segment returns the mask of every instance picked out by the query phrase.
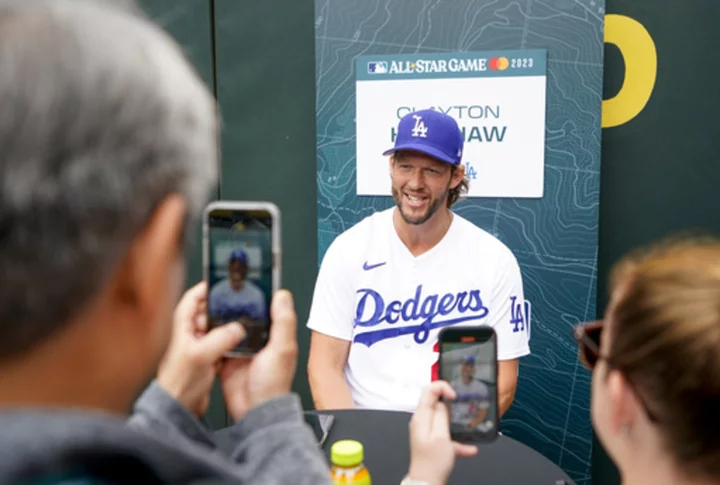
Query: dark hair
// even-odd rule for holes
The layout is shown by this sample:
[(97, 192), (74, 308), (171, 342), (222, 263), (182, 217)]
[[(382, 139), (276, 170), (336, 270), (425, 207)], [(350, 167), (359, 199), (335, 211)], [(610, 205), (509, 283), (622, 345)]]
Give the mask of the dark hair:
[[(460, 182), (456, 187), (449, 190), (447, 202), (447, 207), (450, 208), (459, 200), (469, 191), (469, 179), (467, 174), (465, 174)], [(454, 165), (451, 168), (451, 178), (453, 177), (458, 167)]]
[(614, 366), (632, 382), (638, 394), (657, 418), (665, 449), (683, 471), (690, 476), (716, 479), (720, 478), (720, 416), (717, 411), (720, 393), (720, 242), (714, 239), (703, 238), (667, 242), (643, 252), (628, 256), (612, 270), (611, 291), (621, 289), (609, 322), (612, 327), (609, 354)]

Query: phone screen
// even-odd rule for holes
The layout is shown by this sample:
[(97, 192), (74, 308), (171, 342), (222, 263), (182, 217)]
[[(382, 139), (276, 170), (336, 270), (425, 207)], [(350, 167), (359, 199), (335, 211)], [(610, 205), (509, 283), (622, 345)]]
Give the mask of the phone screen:
[(239, 322), (245, 328), (246, 337), (232, 352), (242, 354), (253, 354), (260, 350), (267, 342), (270, 325), (269, 308), (273, 290), (273, 248), (272, 244), (273, 218), (269, 212), (260, 210), (239, 210), (213, 209), (208, 213), (206, 254), (208, 287), (207, 310), (210, 329), (231, 322)]
[(497, 400), (497, 371), (496, 338), (493, 330), (489, 327), (481, 329), (449, 329), (440, 336), (440, 378), (450, 383), (457, 395), (456, 400), (450, 402), (449, 406), (452, 438), (458, 441), (490, 441), (496, 438), (498, 417)]

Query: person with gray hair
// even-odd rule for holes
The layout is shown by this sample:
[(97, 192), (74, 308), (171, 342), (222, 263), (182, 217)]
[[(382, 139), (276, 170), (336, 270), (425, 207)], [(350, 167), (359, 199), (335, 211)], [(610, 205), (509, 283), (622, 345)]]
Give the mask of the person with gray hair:
[[(274, 295), (271, 312), (274, 323), (268, 345), (253, 360), (221, 359), (243, 336), (241, 326), (232, 323), (205, 333), (203, 315), (207, 288), (201, 283), (185, 293), (176, 309), (184, 279), (184, 246), (218, 176), (216, 103), (173, 41), (127, 2), (92, 2), (88, 0), (0, 0), (0, 213), (0, 475), (0, 483), (192, 483), (217, 479), (235, 483), (329, 484), (328, 467), (310, 429), (304, 424), (299, 398), (289, 391), (297, 362), (296, 317), (291, 295), (283, 290)], [(222, 456), (202, 421), (219, 362), (219, 378), (228, 409), (236, 422), (231, 431), (236, 445), (230, 457)]]

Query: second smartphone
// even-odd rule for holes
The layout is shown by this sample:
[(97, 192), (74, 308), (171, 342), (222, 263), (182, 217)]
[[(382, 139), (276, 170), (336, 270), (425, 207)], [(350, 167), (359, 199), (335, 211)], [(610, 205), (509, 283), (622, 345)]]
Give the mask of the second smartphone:
[(208, 328), (211, 329), (230, 322), (239, 322), (246, 330), (246, 338), (227, 355), (232, 356), (253, 356), (267, 344), (271, 325), (270, 304), (273, 295), (280, 287), (280, 213), (278, 208), (270, 202), (254, 202), (216, 201), (209, 204), (204, 212), (203, 225), (203, 244), (204, 278), (208, 285), (207, 306)]
[(453, 440), (465, 443), (494, 441), (497, 437), (498, 429), (497, 353), (497, 338), (494, 330), (486, 325), (476, 327), (446, 327), (439, 333), (439, 378), (450, 383), (458, 397), (449, 403), (451, 435)]

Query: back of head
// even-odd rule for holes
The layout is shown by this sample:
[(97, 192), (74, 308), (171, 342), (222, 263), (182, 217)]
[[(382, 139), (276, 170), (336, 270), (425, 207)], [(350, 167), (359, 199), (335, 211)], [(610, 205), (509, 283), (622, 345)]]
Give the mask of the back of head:
[(621, 295), (613, 312), (609, 358), (636, 388), (638, 394), (656, 418), (664, 446), (681, 471), (692, 477), (720, 479), (720, 414), (716, 411), (720, 398), (720, 243), (714, 240), (687, 240), (661, 245), (646, 253), (630, 257), (618, 265), (613, 274), (612, 285)]
[(135, 11), (130, 2), (75, 0), (22, 0), (0, 2), (0, 151), (0, 360), (19, 355), (62, 328), (93, 296), (162, 201), (172, 194), (181, 194), (187, 202), (190, 217), (199, 214), (216, 176), (216, 121), (214, 100), (169, 37)]

